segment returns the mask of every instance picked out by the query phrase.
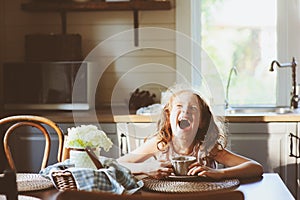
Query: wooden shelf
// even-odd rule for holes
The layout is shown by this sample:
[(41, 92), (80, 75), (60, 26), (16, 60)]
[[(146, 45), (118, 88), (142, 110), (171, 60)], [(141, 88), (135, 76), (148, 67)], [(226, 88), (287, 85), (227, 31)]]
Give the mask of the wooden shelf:
[(139, 26), (138, 17), (138, 10), (171, 10), (171, 5), (170, 1), (144, 0), (133, 0), (125, 2), (126, 1), (120, 2), (108, 2), (97, 0), (91, 0), (91, 1), (80, 3), (70, 1), (66, 2), (60, 2), (34, 1), (27, 3), (21, 4), (22, 10), (30, 12), (59, 12), (61, 16), (62, 26), (62, 33), (65, 34), (67, 33), (66, 22), (66, 12), (97, 11), (133, 11), (134, 25), (134, 40), (135, 46), (138, 46), (138, 32), (137, 30)]
[(112, 2), (94, 1), (90, 1), (82, 3), (72, 2), (53, 2), (39, 1), (35, 1), (28, 3), (24, 3), (20, 6), (24, 11), (37, 12), (59, 12), (63, 11), (67, 12), (74, 11), (119, 11), (142, 10), (167, 10), (171, 9), (170, 1), (166, 1), (144, 0), (132, 0), (134, 1), (122, 2)]

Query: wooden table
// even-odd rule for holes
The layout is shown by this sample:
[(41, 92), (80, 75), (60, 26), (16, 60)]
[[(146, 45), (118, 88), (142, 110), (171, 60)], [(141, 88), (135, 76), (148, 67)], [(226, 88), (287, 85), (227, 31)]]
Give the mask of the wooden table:
[(290, 192), (278, 174), (274, 173), (265, 173), (260, 181), (253, 182), (242, 184), (236, 189), (239, 190), (243, 192), (245, 197), (245, 200), (258, 200), (263, 199), (268, 200), (266, 199), (279, 200), (291, 200), (295, 199)]
[[(239, 190), (243, 192), (246, 200), (270, 199), (275, 200), (293, 200), (295, 199), (285, 185), (278, 174), (274, 173), (264, 173), (263, 178), (259, 180), (253, 181), (242, 182), (241, 185), (235, 190)], [(50, 190), (46, 190), (34, 192), (29, 192), (23, 193), (21, 194), (26, 195), (38, 197), (44, 200), (55, 200), (57, 195), (60, 193), (55, 189), (48, 189)], [(160, 194), (158, 193), (154, 193), (142, 191), (140, 195), (152, 195), (154, 196)]]

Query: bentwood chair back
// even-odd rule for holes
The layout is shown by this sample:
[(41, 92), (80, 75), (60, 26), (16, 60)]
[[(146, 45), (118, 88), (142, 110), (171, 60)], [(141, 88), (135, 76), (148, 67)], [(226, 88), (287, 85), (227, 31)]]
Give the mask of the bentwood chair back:
[(87, 199), (90, 200), (100, 200), (98, 199), (105, 200), (154, 200), (152, 199), (159, 200), (180, 200), (184, 199), (189, 200), (244, 200), (244, 196), (242, 192), (237, 190), (224, 191), (218, 192), (213, 192), (191, 193), (175, 194), (153, 193), (148, 193), (150, 192), (140, 194), (126, 195), (117, 195), (105, 192), (92, 192), (82, 191), (70, 190), (66, 190), (57, 195), (57, 200), (70, 200), (68, 199), (77, 200)]
[(51, 120), (47, 118), (39, 116), (27, 115), (17, 115), (15, 116), (11, 116), (0, 119), (0, 125), (1, 127), (7, 125), (8, 125), (8, 127), (4, 135), (3, 143), (5, 155), (7, 159), (10, 168), (15, 171), (17, 170), (9, 147), (9, 137), (11, 136), (15, 129), (16, 129), (23, 126), (30, 126), (36, 128), (44, 135), (45, 139), (45, 145), (43, 157), (41, 165), (41, 169), (43, 169), (47, 166), (49, 158), (50, 151), (51, 145), (51, 141), (50, 136), (45, 126), (46, 125), (53, 129), (58, 136), (58, 143), (59, 141), (58, 148), (57, 161), (60, 162), (62, 161), (62, 157), (64, 137), (62, 130)]

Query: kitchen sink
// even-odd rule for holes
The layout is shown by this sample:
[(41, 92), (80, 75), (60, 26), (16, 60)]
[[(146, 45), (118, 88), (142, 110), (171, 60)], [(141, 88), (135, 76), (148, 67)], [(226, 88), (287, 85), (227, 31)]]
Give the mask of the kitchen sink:
[(267, 113), (284, 114), (294, 112), (288, 107), (232, 107), (234, 108), (230, 108), (226, 109), (226, 114), (252, 114)]

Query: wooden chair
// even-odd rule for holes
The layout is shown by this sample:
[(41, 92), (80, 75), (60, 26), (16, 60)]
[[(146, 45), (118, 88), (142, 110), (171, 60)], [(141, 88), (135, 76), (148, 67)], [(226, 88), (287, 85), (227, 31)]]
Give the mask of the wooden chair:
[(47, 166), (50, 152), (51, 145), (51, 141), (50, 136), (44, 125), (48, 125), (50, 127), (57, 133), (59, 142), (58, 151), (57, 161), (60, 162), (62, 161), (62, 153), (63, 149), (64, 137), (62, 130), (52, 121), (51, 120), (44, 117), (39, 116), (25, 115), (19, 115), (15, 116), (12, 116), (6, 117), (0, 120), (0, 126), (9, 125), (9, 127), (6, 131), (4, 136), (3, 143), (5, 155), (7, 159), (9, 166), (12, 170), (16, 171), (16, 169), (9, 146), (9, 138), (15, 129), (22, 126), (30, 126), (34, 127), (38, 129), (42, 132), (45, 137), (46, 142), (45, 145), (43, 158), (41, 166), (41, 169), (43, 169)]
[(16, 174), (14, 171), (10, 170), (7, 170), (0, 174), (0, 194), (4, 194), (5, 195), (7, 200), (16, 200), (18, 199), (18, 195), (16, 179)]
[(191, 193), (175, 194), (156, 193), (152, 193), (146, 192), (141, 194), (139, 193), (131, 195), (117, 195), (105, 192), (92, 192), (82, 191), (70, 190), (66, 190), (57, 195), (57, 200), (70, 200), (68, 199), (77, 200), (87, 199), (90, 200), (100, 200), (98, 199), (105, 200), (154, 200), (152, 199), (159, 200), (183, 200), (181, 199), (193, 200), (244, 200), (244, 196), (242, 192), (237, 190), (224, 191), (218, 192)]

